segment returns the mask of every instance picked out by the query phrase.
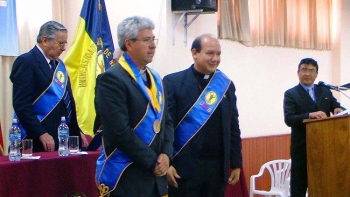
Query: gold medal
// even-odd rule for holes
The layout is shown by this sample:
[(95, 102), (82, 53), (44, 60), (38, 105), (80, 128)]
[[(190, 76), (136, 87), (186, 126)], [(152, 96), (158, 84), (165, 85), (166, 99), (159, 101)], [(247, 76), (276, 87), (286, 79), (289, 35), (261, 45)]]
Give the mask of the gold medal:
[(160, 126), (161, 128), (160, 124), (161, 125), (159, 120), (155, 120), (154, 125), (153, 123), (153, 128), (155, 133), (159, 133), (160, 131)]

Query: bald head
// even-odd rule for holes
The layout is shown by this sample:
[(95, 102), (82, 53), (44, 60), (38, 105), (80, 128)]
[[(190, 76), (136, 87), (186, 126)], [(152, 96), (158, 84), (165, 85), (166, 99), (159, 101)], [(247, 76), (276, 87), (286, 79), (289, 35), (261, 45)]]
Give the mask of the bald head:
[(195, 38), (195, 39), (192, 44), (191, 48), (191, 52), (194, 48), (197, 52), (200, 52), (202, 47), (202, 40), (205, 39), (213, 39), (217, 41), (218, 43), (218, 40), (211, 34), (203, 34), (199, 36)]

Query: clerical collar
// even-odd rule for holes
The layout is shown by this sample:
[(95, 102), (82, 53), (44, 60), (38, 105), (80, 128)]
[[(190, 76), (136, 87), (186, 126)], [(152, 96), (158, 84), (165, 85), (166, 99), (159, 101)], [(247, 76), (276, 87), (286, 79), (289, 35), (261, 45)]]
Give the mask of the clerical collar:
[(213, 75), (215, 73), (211, 73), (210, 75), (203, 74), (197, 71), (194, 67), (194, 65), (191, 66), (191, 67), (195, 76), (201, 79), (205, 79), (206, 80), (210, 79)]

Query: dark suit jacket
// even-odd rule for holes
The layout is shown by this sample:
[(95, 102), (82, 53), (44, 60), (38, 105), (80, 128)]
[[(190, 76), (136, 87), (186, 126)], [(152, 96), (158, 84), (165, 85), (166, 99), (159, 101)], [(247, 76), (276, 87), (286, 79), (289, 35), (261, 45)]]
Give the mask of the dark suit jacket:
[[(67, 112), (63, 99), (58, 104), (46, 118), (41, 122), (38, 120), (36, 112), (34, 110), (32, 105), (36, 98), (38, 98), (50, 84), (52, 80), (53, 71), (50, 68), (45, 58), (36, 45), (35, 47), (28, 52), (17, 57), (14, 63), (10, 77), (13, 84), (13, 106), (20, 122), (26, 131), (27, 135), (27, 138), (33, 139), (33, 151), (35, 152), (44, 151), (44, 148), (38, 137), (47, 132), (52, 136), (55, 141), (55, 150), (58, 150), (58, 132), (57, 130), (62, 116), (66, 116)], [(68, 82), (67, 89), (70, 95), (72, 104), (72, 117), (70, 123), (68, 123), (70, 135), (80, 136), (80, 130), (78, 126), (76, 118), (75, 105), (69, 80)]]
[(325, 112), (329, 117), (331, 112), (333, 112), (335, 108), (339, 108), (341, 107), (328, 88), (316, 85), (314, 85), (315, 94), (316, 98), (316, 104), (302, 86), (299, 83), (298, 85), (286, 91), (284, 95), (284, 120), (287, 126), (291, 127), (291, 155), (301, 151), (305, 152), (306, 148), (306, 126), (303, 122), (304, 119), (309, 119), (309, 112), (321, 111)]
[(172, 157), (173, 149), (172, 145), (173, 141), (173, 131), (172, 122), (168, 113), (165, 97), (164, 113), (161, 122), (161, 129), (149, 147), (146, 143), (145, 143), (134, 133), (133, 129), (143, 117), (149, 103), (146, 97), (133, 78), (118, 64), (116, 64), (104, 73), (100, 74), (97, 80), (95, 102), (97, 114), (99, 114), (103, 130), (103, 144), (107, 155), (111, 154), (116, 149), (118, 149), (128, 156), (133, 162), (124, 172), (113, 195), (122, 196), (149, 196), (156, 184), (161, 195), (167, 194), (167, 180), (166, 176), (160, 177), (155, 177), (152, 173), (156, 163), (157, 158), (161, 152), (168, 155), (170, 160)]
[[(227, 182), (229, 173), (229, 167), (234, 168), (242, 168), (241, 142), (237, 108), (236, 103), (235, 87), (232, 81), (226, 93), (219, 106), (222, 112), (223, 141), (224, 145), (224, 162), (222, 166), (225, 174), (222, 181)], [(176, 126), (190, 108), (197, 100), (201, 92), (195, 77), (191, 68), (186, 69), (186, 70), (171, 74), (164, 77), (163, 81), (168, 94), (168, 102), (169, 110), (173, 120), (174, 128)], [(199, 131), (195, 137), (186, 146), (174, 159), (172, 164), (183, 179), (193, 176), (197, 165), (196, 159), (199, 154), (200, 148), (202, 145), (203, 137), (203, 132)]]

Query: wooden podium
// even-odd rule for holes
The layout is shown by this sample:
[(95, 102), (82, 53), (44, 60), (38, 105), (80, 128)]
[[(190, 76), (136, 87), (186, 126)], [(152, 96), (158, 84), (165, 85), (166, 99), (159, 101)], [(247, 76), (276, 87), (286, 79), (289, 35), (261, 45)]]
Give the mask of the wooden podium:
[(307, 159), (308, 181), (308, 197), (350, 197), (350, 115), (343, 115), (341, 116), (335, 116), (323, 119), (303, 120), (306, 124)]

